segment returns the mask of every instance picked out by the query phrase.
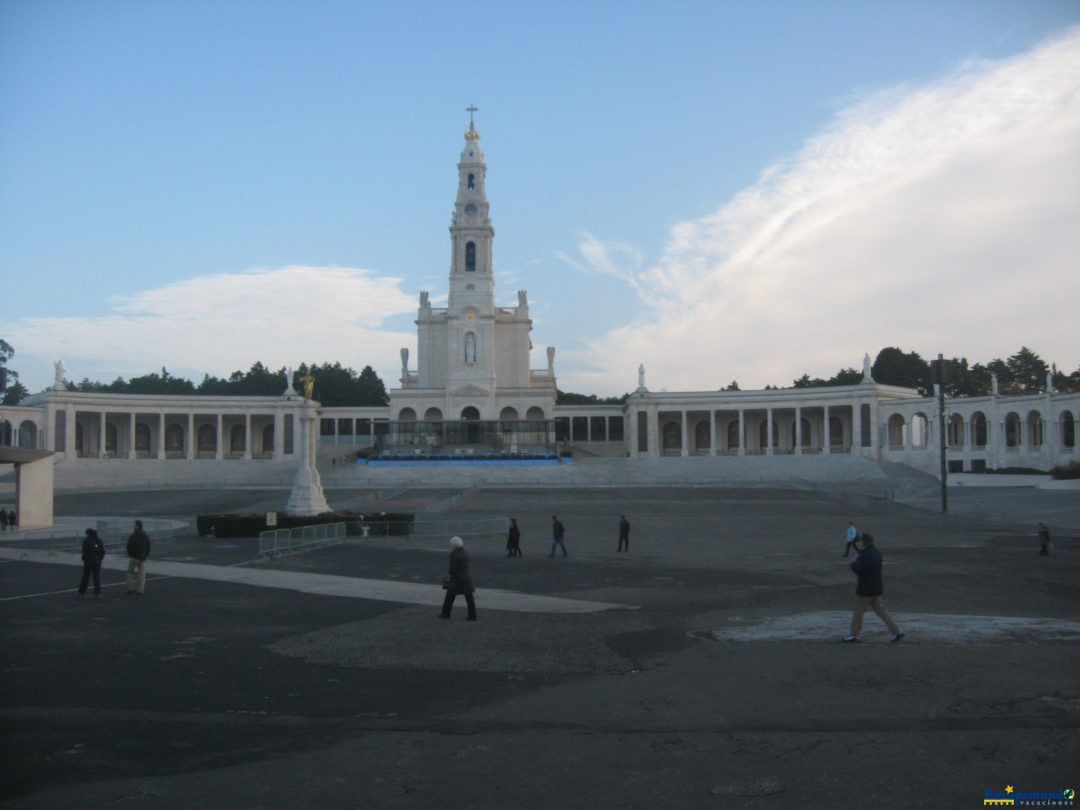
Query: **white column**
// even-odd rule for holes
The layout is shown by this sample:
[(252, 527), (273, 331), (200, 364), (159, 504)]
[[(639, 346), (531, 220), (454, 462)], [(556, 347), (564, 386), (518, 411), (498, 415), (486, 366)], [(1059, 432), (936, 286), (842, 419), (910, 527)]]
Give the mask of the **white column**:
[(251, 460), (252, 456), (251, 449), (252, 445), (251, 428), (251, 415), (250, 412), (245, 415), (245, 442), (243, 458), (246, 460)]
[(774, 455), (773, 436), (773, 420), (771, 407), (766, 407), (766, 455), (770, 456)]
[(105, 441), (107, 414), (106, 410), (99, 413), (99, 435), (98, 458), (106, 458), (106, 445)]
[(165, 440), (166, 426), (165, 413), (161, 412), (159, 415), (159, 426), (157, 442), (157, 459), (165, 459)]
[(802, 454), (802, 439), (801, 416), (801, 407), (797, 406), (795, 410), (795, 431), (794, 440), (795, 448), (794, 452), (797, 456)]
[(852, 405), (852, 428), (851, 453), (861, 452), (862, 423), (861, 406), (859, 402), (855, 401)]
[(136, 419), (137, 415), (134, 411), (129, 414), (129, 436), (128, 459), (134, 459), (137, 457), (136, 446)]
[(710, 456), (716, 456), (718, 452), (716, 413), (715, 409), (709, 410), (710, 442)]
[(824, 408), (824, 431), (823, 454), (831, 454), (831, 433), (830, 422), (829, 407), (827, 404)]
[(66, 458), (75, 458), (77, 453), (76, 446), (76, 424), (77, 416), (74, 406), (69, 404), (65, 406), (65, 429), (64, 452)]
[(219, 410), (216, 415), (216, 440), (215, 459), (219, 460), (223, 458), (223, 447), (225, 438), (223, 435), (223, 415)]
[(685, 457), (689, 455), (689, 442), (688, 419), (688, 413), (685, 409), (680, 411), (681, 423), (681, 456)]
[(660, 457), (662, 453), (662, 449), (658, 440), (658, 407), (651, 405), (648, 408), (648, 422), (647, 420), (649, 449), (648, 454), (649, 457)]
[(739, 424), (739, 439), (738, 456), (745, 456), (746, 452), (746, 447), (745, 418), (744, 411), (741, 407), (738, 412), (739, 416), (738, 420)]
[(190, 460), (195, 457), (196, 438), (194, 431), (194, 412), (189, 412), (188, 417), (187, 436), (186, 457)]

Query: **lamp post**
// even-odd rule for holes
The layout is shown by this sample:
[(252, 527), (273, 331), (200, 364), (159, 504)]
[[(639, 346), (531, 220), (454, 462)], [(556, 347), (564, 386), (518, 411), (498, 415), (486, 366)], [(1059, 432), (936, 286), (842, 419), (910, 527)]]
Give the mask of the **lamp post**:
[(943, 355), (939, 353), (937, 360), (931, 361), (932, 382), (937, 386), (940, 448), (941, 512), (948, 513), (947, 476), (947, 442), (944, 386), (951, 378), (951, 362), (943, 360)]

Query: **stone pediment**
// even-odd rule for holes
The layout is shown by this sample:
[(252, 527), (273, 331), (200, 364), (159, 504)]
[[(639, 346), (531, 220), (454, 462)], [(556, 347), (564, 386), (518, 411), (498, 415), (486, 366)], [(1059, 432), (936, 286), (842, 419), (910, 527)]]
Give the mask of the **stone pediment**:
[(468, 384), (449, 392), (454, 396), (487, 396), (490, 392), (487, 390), (473, 384)]

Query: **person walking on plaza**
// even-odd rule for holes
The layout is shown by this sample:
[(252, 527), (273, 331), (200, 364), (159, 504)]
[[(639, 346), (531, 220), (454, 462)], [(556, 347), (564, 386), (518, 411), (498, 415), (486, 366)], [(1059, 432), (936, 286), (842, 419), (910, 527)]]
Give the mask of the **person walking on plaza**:
[(842, 640), (848, 643), (860, 642), (863, 617), (868, 608), (872, 609), (884, 622), (892, 634), (889, 643), (893, 645), (906, 636), (901, 630), (885, 608), (883, 600), (883, 583), (882, 572), (883, 560), (881, 552), (876, 548), (873, 536), (865, 532), (861, 537), (864, 548), (850, 565), (851, 570), (858, 576), (856, 591), (857, 597), (851, 621), (850, 634)]
[(6, 531), (8, 524), (8, 513), (6, 509), (0, 507), (0, 531)]
[(150, 551), (150, 540), (143, 528), (142, 520), (135, 520), (134, 525), (134, 531), (129, 537), (127, 543), (127, 553), (129, 557), (127, 579), (127, 593), (142, 596), (145, 588), (146, 574), (146, 564)]
[(565, 527), (559, 520), (557, 516), (553, 516), (553, 522), (552, 526), (553, 536), (553, 542), (549, 558), (554, 558), (556, 547), (560, 547), (564, 558), (568, 556), (564, 542)]
[(1052, 545), (1050, 534), (1047, 527), (1043, 522), (1038, 522), (1037, 532), (1040, 542), (1040, 556), (1049, 556), (1049, 551)]
[(94, 597), (99, 599), (101, 592), (100, 576), (102, 561), (106, 554), (105, 548), (95, 529), (87, 527), (82, 545), (82, 551), (83, 571), (78, 590), (80, 596), (85, 595), (90, 577), (93, 576), (94, 588)]
[(468, 611), (467, 616), (468, 621), (476, 621), (477, 617), (474, 596), (474, 588), (469, 569), (469, 558), (463, 547), (463, 539), (455, 536), (449, 541), (452, 548), (449, 557), (449, 574), (445, 583), (446, 593), (439, 618), (449, 619), (454, 601), (458, 594), (464, 595)]
[(861, 551), (858, 545), (860, 535), (856, 527), (852, 521), (849, 521), (846, 533), (846, 542), (845, 551), (843, 555), (845, 558), (849, 556), (851, 549), (854, 548), (857, 554)]
[(516, 519), (511, 518), (507, 541), (507, 557), (523, 556), (520, 546), (520, 531)]
[(630, 523), (625, 515), (621, 515), (619, 520), (618, 541), (618, 545), (617, 552), (629, 551)]

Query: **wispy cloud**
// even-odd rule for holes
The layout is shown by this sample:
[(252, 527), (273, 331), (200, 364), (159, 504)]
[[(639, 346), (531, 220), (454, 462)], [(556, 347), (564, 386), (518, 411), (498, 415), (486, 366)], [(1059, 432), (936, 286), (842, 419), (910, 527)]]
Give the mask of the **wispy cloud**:
[(861, 362), (862, 355), (892, 344), (931, 356), (939, 351), (985, 361), (1027, 345), (1068, 368), (1079, 362), (1074, 305), (1080, 290), (1080, 28), (1010, 61), (968, 62), (937, 82), (884, 89), (846, 105), (827, 129), (808, 141), (794, 157), (766, 168), (759, 180), (710, 216), (673, 227), (662, 258), (645, 268), (615, 262), (598, 238), (583, 239), (581, 255), (594, 271), (623, 278), (641, 293), (643, 316), (564, 358), (563, 371), (573, 367), (571, 390), (620, 391), (632, 387), (638, 362), (645, 362), (651, 387), (675, 390), (714, 389), (736, 378), (744, 387), (785, 384), (806, 371), (823, 376)]
[[(385, 362), (389, 368), (381, 374), (393, 373), (399, 347), (415, 343), (415, 334), (384, 331), (380, 328), (387, 318), (414, 310), (416, 299), (400, 290), (402, 280), (355, 268), (291, 266), (279, 268), (259, 268), (240, 273), (201, 276), (114, 300), (110, 313), (80, 317), (22, 319), (6, 327), (7, 341), (18, 349), (18, 369), (52, 367), (45, 362), (62, 358), (71, 379), (102, 379), (146, 373), (164, 365), (179, 376), (224, 375), (260, 360), (272, 368), (308, 362), (338, 361), (357, 367)], [(22, 372), (29, 389), (36, 390), (49, 382)]]

